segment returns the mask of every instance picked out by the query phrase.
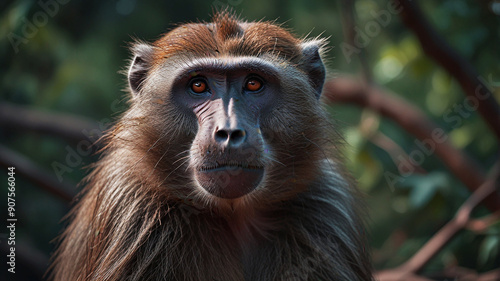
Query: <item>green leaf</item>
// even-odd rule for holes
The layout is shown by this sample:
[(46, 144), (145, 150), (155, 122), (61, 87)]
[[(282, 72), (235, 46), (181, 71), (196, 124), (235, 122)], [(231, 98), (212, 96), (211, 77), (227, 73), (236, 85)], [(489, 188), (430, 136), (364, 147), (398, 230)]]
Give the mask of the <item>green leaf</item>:
[(407, 178), (404, 182), (405, 186), (411, 189), (409, 197), (410, 206), (414, 208), (420, 208), (426, 206), (429, 201), (436, 195), (436, 193), (449, 185), (449, 181), (445, 173), (439, 172), (433, 172), (426, 175), (413, 175)]
[(478, 259), (479, 264), (484, 265), (492, 258), (496, 256), (499, 252), (500, 244), (500, 236), (496, 235), (490, 235), (485, 238), (482, 242), (480, 248)]

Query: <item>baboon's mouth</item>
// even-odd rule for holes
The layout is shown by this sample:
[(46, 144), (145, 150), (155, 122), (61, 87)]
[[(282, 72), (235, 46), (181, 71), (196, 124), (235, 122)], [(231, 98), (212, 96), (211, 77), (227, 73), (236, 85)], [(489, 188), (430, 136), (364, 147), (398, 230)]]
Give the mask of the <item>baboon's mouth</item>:
[(203, 166), (195, 173), (196, 179), (201, 186), (209, 193), (215, 196), (226, 199), (233, 199), (241, 197), (253, 191), (261, 182), (264, 174), (264, 166), (245, 163), (217, 163)]
[(226, 169), (235, 169), (239, 168), (255, 170), (264, 169), (264, 167), (262, 166), (257, 165), (253, 165), (246, 163), (215, 163), (215, 164), (203, 166), (199, 169), (200, 172), (204, 172), (213, 170)]

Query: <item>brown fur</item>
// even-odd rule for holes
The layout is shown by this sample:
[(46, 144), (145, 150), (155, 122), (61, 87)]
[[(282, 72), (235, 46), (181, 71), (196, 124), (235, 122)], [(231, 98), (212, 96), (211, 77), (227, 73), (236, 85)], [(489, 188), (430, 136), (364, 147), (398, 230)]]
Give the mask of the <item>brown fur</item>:
[(213, 23), (205, 24), (194, 23), (183, 25), (171, 31), (154, 43), (158, 50), (155, 54), (155, 61), (159, 62), (163, 59), (181, 53), (186, 53), (190, 56), (195, 56), (204, 57), (209, 56), (216, 57), (230, 54), (233, 55), (257, 56), (264, 53), (272, 53), (284, 58), (295, 64), (299, 63), (301, 55), (300, 49), (297, 46), (300, 41), (294, 37), (286, 30), (269, 22), (244, 23), (246, 29), (243, 31), (241, 23), (229, 14), (225, 13), (215, 15)]
[(70, 215), (71, 222), (64, 233), (53, 263), (52, 279), (57, 281), (82, 280), (216, 280), (227, 281), (250, 280), (371, 280), (371, 270), (365, 246), (363, 225), (358, 210), (360, 203), (356, 190), (341, 166), (335, 145), (338, 139), (307, 79), (307, 73), (300, 69), (304, 59), (300, 47), (301, 42), (284, 29), (269, 22), (242, 23), (228, 13), (218, 13), (211, 24), (193, 23), (180, 26), (153, 43), (154, 51), (150, 60), (149, 80), (168, 62), (175, 58), (185, 61), (191, 58), (238, 56), (263, 57), (283, 67), (283, 90), (290, 95), (275, 107), (271, 117), (261, 121), (262, 134), (273, 146), (273, 159), (264, 186), (244, 198), (231, 201), (203, 196), (196, 192), (188, 163), (190, 147), (197, 132), (197, 124), (153, 90), (152, 81), (144, 81), (141, 96), (132, 99), (131, 107), (107, 136), (103, 155), (86, 180), (86, 187)]

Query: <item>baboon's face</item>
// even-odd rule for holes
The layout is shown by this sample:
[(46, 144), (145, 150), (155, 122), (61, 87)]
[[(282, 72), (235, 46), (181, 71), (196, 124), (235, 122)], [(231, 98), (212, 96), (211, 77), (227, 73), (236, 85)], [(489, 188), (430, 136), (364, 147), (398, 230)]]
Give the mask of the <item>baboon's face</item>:
[(198, 184), (203, 190), (214, 196), (227, 199), (233, 199), (246, 195), (259, 186), (265, 176), (268, 157), (271, 152), (272, 146), (266, 142), (260, 120), (267, 119), (279, 96), (280, 88), (279, 77), (273, 65), (263, 60), (255, 58), (222, 58), (201, 61), (182, 71), (173, 88), (173, 93), (179, 106), (192, 111), (198, 125), (198, 130), (192, 144), (190, 152), (190, 166)]
[[(266, 185), (283, 186), (284, 181), (303, 177), (295, 171), (296, 167), (306, 174), (308, 158), (312, 159), (311, 138), (319, 137), (315, 126), (318, 122), (319, 98), (324, 81), (325, 70), (319, 54), (323, 41), (300, 42), (283, 29), (269, 24), (232, 22), (232, 26), (224, 26), (196, 24), (182, 26), (172, 31), (153, 45), (139, 44), (134, 47), (135, 55), (129, 73), (129, 83), (139, 108), (144, 109), (154, 122), (146, 125), (157, 127), (162, 139), (169, 139), (168, 143), (160, 147), (171, 152), (179, 150), (189, 151), (186, 171), (190, 172), (189, 179), (194, 185), (194, 190), (213, 198), (234, 199), (242, 197), (257, 189), (265, 189)], [(171, 166), (176, 166), (182, 160), (171, 159)], [(161, 157), (155, 163), (168, 161), (160, 151)], [(153, 104), (159, 99), (165, 101), (159, 107)], [(212, 37), (216, 29), (221, 33), (220, 37)], [(168, 128), (167, 137), (162, 127)], [(180, 142), (178, 136), (186, 136)], [(276, 190), (270, 190), (267, 196)]]

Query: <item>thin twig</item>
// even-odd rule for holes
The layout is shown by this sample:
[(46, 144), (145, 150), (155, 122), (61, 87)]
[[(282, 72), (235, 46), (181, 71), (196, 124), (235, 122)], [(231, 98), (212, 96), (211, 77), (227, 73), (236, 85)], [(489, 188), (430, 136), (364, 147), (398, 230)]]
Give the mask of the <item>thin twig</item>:
[(466, 228), (471, 231), (478, 232), (482, 232), (492, 225), (500, 221), (500, 210), (497, 211), (484, 217), (477, 219), (471, 219), (467, 224)]
[[(473, 209), (478, 206), (481, 202), (500, 187), (499, 182), (500, 173), (498, 165), (495, 165), (493, 175), (472, 194), (462, 205), (457, 212), (454, 218), (443, 227), (409, 260), (400, 266), (394, 269), (382, 271), (378, 273), (378, 278), (381, 280), (407, 280), (406, 277), (409, 274), (415, 274), (423, 268), (446, 244), (450, 242), (453, 237), (461, 230), (465, 228), (470, 219), (470, 215)], [(390, 277), (395, 279), (386, 279)]]

